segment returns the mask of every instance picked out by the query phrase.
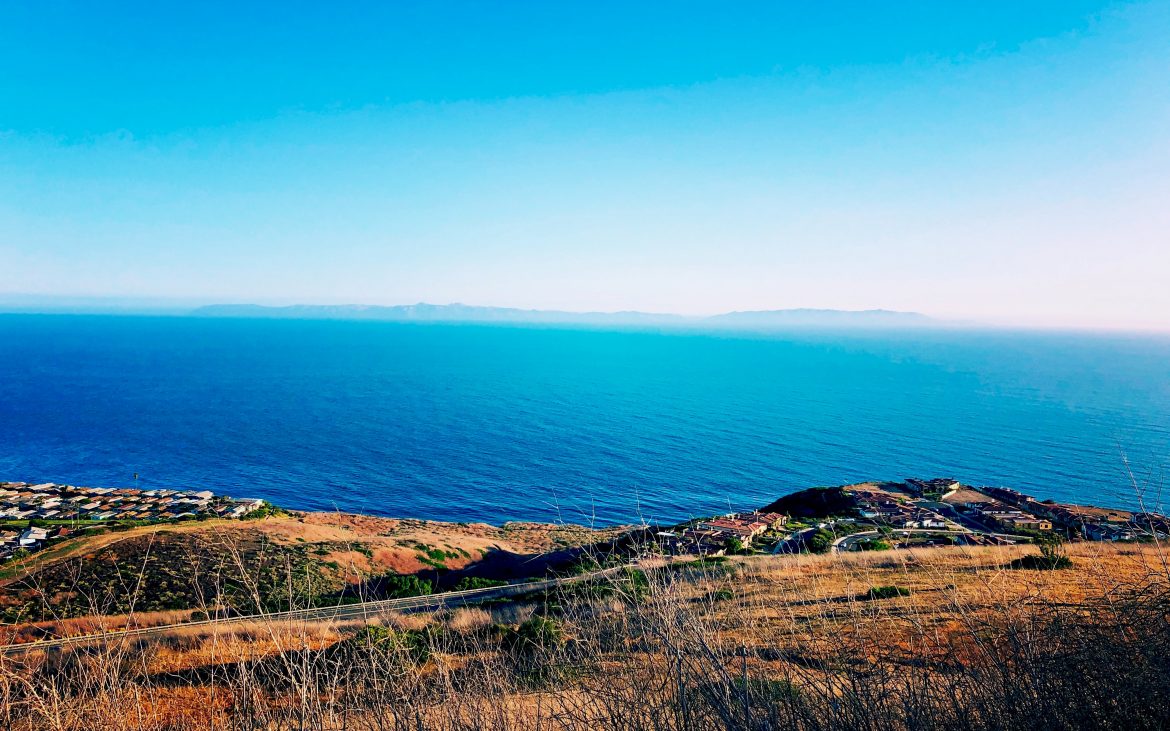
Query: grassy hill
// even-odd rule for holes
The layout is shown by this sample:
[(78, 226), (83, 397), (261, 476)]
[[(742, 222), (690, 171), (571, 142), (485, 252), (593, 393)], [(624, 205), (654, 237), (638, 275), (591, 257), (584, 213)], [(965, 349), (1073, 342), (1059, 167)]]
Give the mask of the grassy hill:
[(1087, 543), (1068, 546), (1069, 569), (1018, 569), (1035, 547), (951, 548), (827, 556), (751, 557), (646, 565), (615, 582), (427, 615), (388, 614), (344, 623), (263, 623), (189, 628), (160, 641), (0, 660), (0, 705), (11, 728), (488, 729), (745, 729), (984, 729), (1163, 728), (1170, 724), (1170, 620), (1170, 574), (1159, 546)]
[(814, 487), (785, 495), (762, 509), (763, 512), (776, 512), (799, 518), (821, 518), (832, 516), (850, 514), (855, 507), (855, 500), (845, 487)]
[[(543, 573), (548, 566), (571, 560), (577, 547), (613, 537), (621, 530), (592, 531), (576, 526), (512, 523), (498, 527), (481, 524), (457, 524), (326, 513), (313, 513), (251, 521), (212, 521), (135, 528), (127, 531), (75, 538), (9, 567), (0, 581), (0, 620), (9, 624), (56, 623), (77, 618), (162, 612), (170, 620), (212, 606), (243, 614), (290, 609), (379, 597), (390, 576), (411, 575), (433, 587), (453, 585), (466, 576), (513, 578)], [(8, 634), (0, 627), (0, 641)]]

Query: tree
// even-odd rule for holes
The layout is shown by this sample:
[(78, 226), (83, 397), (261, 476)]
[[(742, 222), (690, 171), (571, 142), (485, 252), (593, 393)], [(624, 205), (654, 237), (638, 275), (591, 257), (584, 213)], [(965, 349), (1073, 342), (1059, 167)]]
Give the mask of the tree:
[(429, 595), (433, 593), (433, 584), (428, 580), (412, 575), (389, 575), (382, 578), (378, 583), (379, 593), (388, 598), (403, 598), (416, 596)]
[(742, 555), (751, 553), (751, 548), (740, 539), (736, 537), (732, 537), (728, 543), (728, 550), (733, 554), (738, 555)]
[(1064, 569), (1072, 566), (1072, 562), (1064, 553), (1062, 540), (1060, 536), (1052, 533), (1043, 533), (1038, 535), (1033, 539), (1040, 551), (1040, 555), (1029, 555), (1014, 560), (1008, 565), (1012, 568), (1021, 569), (1046, 570)]
[(835, 538), (834, 534), (827, 530), (823, 529), (818, 529), (809, 536), (806, 540), (806, 546), (810, 552), (820, 554), (827, 553), (831, 548)]
[(1071, 565), (1071, 560), (1064, 554), (1063, 543), (1059, 535), (1052, 533), (1037, 535), (1036, 541), (1044, 563), (1053, 568), (1065, 568)]

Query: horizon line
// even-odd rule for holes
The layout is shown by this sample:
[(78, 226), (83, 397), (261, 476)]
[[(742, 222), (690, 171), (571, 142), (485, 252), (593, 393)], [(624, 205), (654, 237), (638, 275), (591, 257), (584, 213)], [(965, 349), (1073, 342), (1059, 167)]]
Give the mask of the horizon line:
[[(647, 311), (629, 308), (617, 310), (574, 310), (496, 305), (471, 305), (460, 301), (441, 304), (424, 301), (395, 304), (374, 304), (351, 301), (331, 303), (295, 301), (279, 304), (243, 301), (233, 302), (200, 297), (184, 297), (89, 295), (61, 295), (18, 293), (0, 293), (0, 315), (152, 317), (185, 317), (207, 319), (321, 320), (427, 324), (564, 325), (612, 326), (626, 328), (644, 326), (692, 325), (721, 325), (721, 330), (816, 329), (924, 330), (979, 330), (1154, 335), (1170, 335), (1170, 326), (1153, 326), (1109, 324), (999, 322), (969, 318), (947, 318), (916, 311), (876, 307), (849, 309), (826, 307), (781, 307), (773, 309), (737, 309), (698, 314)], [(436, 309), (455, 308), (523, 314), (586, 318), (625, 317), (662, 318), (668, 322), (636, 321), (587, 322), (571, 320), (508, 320), (441, 318), (410, 318), (384, 319), (353, 317), (249, 317), (243, 314), (200, 314), (198, 310), (224, 308), (252, 308), (263, 311), (305, 309), (402, 309), (422, 306)], [(918, 320), (910, 323), (776, 323), (769, 327), (759, 325), (710, 322), (723, 316), (759, 316), (824, 315), (828, 316), (885, 315)]]

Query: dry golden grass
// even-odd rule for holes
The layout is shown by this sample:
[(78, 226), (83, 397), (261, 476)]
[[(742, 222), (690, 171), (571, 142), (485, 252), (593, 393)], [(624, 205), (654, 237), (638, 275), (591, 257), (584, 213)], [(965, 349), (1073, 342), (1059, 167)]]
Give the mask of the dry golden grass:
[(189, 620), (193, 612), (189, 610), (139, 612), (132, 615), (115, 615), (83, 617), (25, 624), (0, 626), (0, 644), (14, 644), (52, 637), (70, 637), (111, 632), (134, 628), (148, 628), (175, 624)]
[(590, 529), (582, 526), (508, 522), (502, 526), (385, 518), (339, 513), (303, 513), (251, 521), (212, 520), (153, 526), (143, 526), (101, 535), (79, 535), (47, 551), (5, 566), (5, 574), (0, 579), (0, 590), (52, 564), (79, 558), (93, 559), (100, 550), (132, 539), (162, 534), (188, 535), (205, 543), (230, 545), (242, 539), (269, 541), (277, 545), (322, 545), (319, 562), (337, 564), (336, 576), (351, 583), (371, 574), (414, 573), (431, 568), (423, 556), (424, 546), (445, 551), (444, 565), (450, 569), (460, 569), (490, 554), (526, 556), (608, 540), (624, 532), (625, 528)]
[(471, 632), (483, 629), (492, 625), (496, 621), (491, 613), (481, 608), (461, 608), (454, 611), (446, 622), (446, 626), (457, 632)]
[[(1161, 663), (1169, 572), (1159, 546), (1084, 543), (1067, 546), (1071, 569), (1039, 571), (1008, 568), (1012, 560), (1036, 551), (1034, 547), (944, 548), (824, 556), (748, 557), (715, 564), (647, 568), (647, 585), (624, 583), (602, 593), (573, 592), (541, 602), (458, 609), (430, 616), (389, 614), (375, 619), (381, 633), (360, 634), (357, 623), (253, 623), (191, 628), (149, 645), (55, 658), (37, 657), (0, 661), (0, 687), (10, 728), (133, 729), (529, 729), (869, 728), (894, 731), (960, 727), (981, 731), (1001, 728), (1162, 727), (1167, 715), (1161, 699), (1170, 696), (1170, 671)], [(879, 585), (903, 587), (907, 595), (867, 602), (858, 596)], [(81, 681), (63, 681), (77, 665), (88, 668)]]
[[(1031, 546), (934, 548), (835, 555), (731, 559), (727, 576), (722, 569), (673, 588), (688, 600), (697, 602), (718, 589), (729, 589), (733, 599), (710, 604), (711, 615), (718, 620), (722, 641), (790, 650), (847, 634), (880, 641), (886, 649), (899, 647), (921, 653), (947, 651), (977, 624), (1017, 620), (1038, 610), (1059, 607), (1083, 607), (1087, 611), (1101, 602), (1146, 590), (1152, 582), (1164, 584), (1168, 574), (1157, 546), (1080, 543), (1069, 545), (1066, 552), (1073, 562), (1072, 568), (1053, 571), (1009, 569), (1011, 560), (1037, 551)], [(897, 586), (910, 590), (910, 596), (866, 602), (857, 598), (872, 587)]]
[(342, 632), (353, 628), (330, 623), (287, 622), (251, 622), (193, 627), (176, 630), (163, 640), (145, 645), (151, 649), (146, 667), (152, 673), (172, 673), (184, 670), (230, 664), (304, 650), (320, 650), (341, 640)]

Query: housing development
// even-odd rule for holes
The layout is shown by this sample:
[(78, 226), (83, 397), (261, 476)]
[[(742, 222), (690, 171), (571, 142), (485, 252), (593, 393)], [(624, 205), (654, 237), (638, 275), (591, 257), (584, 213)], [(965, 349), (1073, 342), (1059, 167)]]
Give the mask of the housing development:
[(205, 517), (240, 518), (262, 507), (265, 502), (257, 499), (234, 499), (204, 490), (140, 489), (103, 487), (81, 487), (48, 483), (0, 482), (0, 561), (10, 558), (19, 551), (31, 552), (43, 548), (49, 541), (70, 536), (78, 531), (104, 524), (177, 520)]
[[(1007, 545), (1058, 535), (1064, 540), (1129, 541), (1170, 537), (1170, 519), (1160, 514), (1042, 501), (1006, 487), (971, 487), (951, 479), (909, 479), (902, 482), (875, 482), (831, 488), (814, 488), (789, 495), (762, 509), (694, 520), (655, 532), (653, 539), (662, 552), (673, 555), (722, 555), (726, 553), (829, 551), (836, 552), (958, 545)], [(211, 517), (241, 518), (265, 506), (263, 500), (230, 498), (205, 490), (141, 489), (4, 482), (0, 484), (0, 561), (38, 551), (55, 541), (105, 526), (120, 526)]]
[(1170, 519), (1160, 514), (1042, 501), (1007, 487), (970, 487), (952, 479), (909, 479), (903, 482), (867, 483), (834, 488), (816, 488), (792, 494), (759, 511), (736, 513), (693, 521), (656, 533), (656, 542), (667, 554), (718, 555), (749, 552), (849, 551), (953, 545), (1006, 545), (1058, 536), (1064, 540), (1133, 541), (1170, 537)]

